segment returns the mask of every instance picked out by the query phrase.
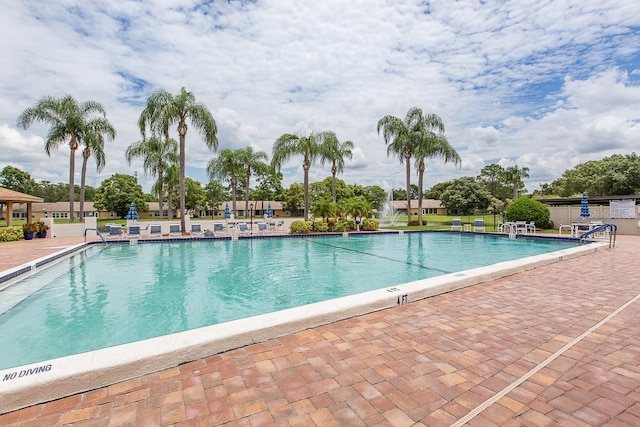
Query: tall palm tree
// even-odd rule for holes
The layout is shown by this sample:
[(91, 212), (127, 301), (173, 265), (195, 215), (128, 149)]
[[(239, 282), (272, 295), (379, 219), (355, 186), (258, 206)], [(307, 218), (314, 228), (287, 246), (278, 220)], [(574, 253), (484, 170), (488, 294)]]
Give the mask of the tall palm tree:
[(267, 153), (263, 151), (254, 151), (252, 147), (251, 146), (239, 151), (239, 158), (245, 170), (245, 205), (248, 209), (249, 205), (250, 179), (253, 171), (267, 165), (265, 163), (268, 159)]
[(147, 108), (143, 111), (144, 119), (141, 115), (140, 123), (148, 124), (153, 130), (167, 133), (172, 124), (176, 124), (179, 136), (179, 186), (181, 225), (181, 229), (185, 230), (186, 225), (184, 216), (185, 210), (185, 174), (187, 121), (197, 128), (208, 147), (213, 150), (217, 149), (218, 142), (217, 137), (217, 125), (212, 115), (205, 105), (197, 102), (193, 94), (182, 87), (176, 97), (164, 90), (159, 90), (153, 93), (147, 103)]
[(513, 185), (513, 200), (517, 199), (519, 195), (520, 184), (522, 183), (523, 178), (529, 178), (529, 167), (520, 167), (516, 166), (512, 166), (505, 169), (505, 180), (509, 182)]
[(50, 156), (52, 150), (56, 149), (61, 145), (68, 143), (70, 148), (69, 184), (69, 221), (74, 222), (74, 207), (75, 185), (74, 181), (75, 169), (75, 154), (87, 131), (87, 123), (96, 116), (104, 118), (106, 114), (102, 105), (94, 101), (80, 103), (69, 94), (61, 98), (46, 96), (40, 99), (35, 106), (25, 109), (17, 119), (18, 124), (26, 130), (35, 122), (47, 123), (50, 127), (44, 146), (45, 152)]
[(277, 139), (274, 144), (271, 165), (279, 172), (282, 165), (287, 161), (294, 156), (299, 155), (303, 156), (304, 184), (303, 182), (304, 192), (304, 221), (308, 220), (309, 216), (309, 199), (308, 195), (309, 185), (309, 169), (320, 153), (320, 147), (324, 140), (328, 136), (327, 132), (316, 133), (312, 132), (309, 136), (305, 137), (292, 134), (284, 134)]
[(461, 160), (457, 152), (449, 143), (444, 133), (445, 129), (444, 125), (440, 117), (435, 114), (429, 114), (421, 118), (422, 130), (415, 142), (414, 151), (418, 173), (418, 217), (419, 225), (422, 226), (422, 209), (423, 187), (423, 179), (425, 168), (425, 159), (439, 157), (443, 159), (445, 163), (452, 162), (456, 165), (460, 164)]
[(132, 160), (136, 158), (143, 158), (143, 169), (146, 175), (148, 173), (157, 178), (155, 187), (159, 205), (160, 219), (163, 217), (163, 198), (164, 172), (169, 165), (178, 163), (179, 159), (177, 142), (173, 139), (164, 139), (155, 135), (134, 143), (127, 148), (124, 156), (130, 165)]
[(84, 205), (86, 177), (87, 163), (93, 152), (96, 163), (97, 171), (102, 172), (106, 162), (104, 148), (105, 135), (109, 141), (115, 140), (116, 132), (110, 122), (105, 118), (98, 118), (90, 120), (87, 124), (87, 131), (82, 141), (85, 147), (82, 152), (83, 162), (81, 172), (81, 179), (79, 209), (79, 222), (84, 222)]
[(321, 155), (320, 159), (322, 166), (327, 162), (331, 162), (332, 166), (331, 170), (332, 174), (332, 199), (333, 203), (336, 203), (336, 175), (344, 171), (345, 158), (352, 160), (354, 144), (350, 141), (345, 141), (340, 143), (334, 132), (327, 132), (327, 136), (321, 146)]
[(387, 156), (393, 154), (397, 156), (401, 163), (406, 163), (406, 185), (407, 203), (408, 225), (410, 225), (411, 219), (411, 199), (410, 176), (410, 162), (416, 142), (422, 130), (422, 112), (420, 108), (414, 107), (408, 111), (404, 120), (394, 116), (388, 115), (379, 120), (377, 126), (378, 135), (382, 129), (385, 144), (387, 145)]
[(237, 216), (236, 201), (237, 181), (244, 171), (244, 167), (242, 159), (242, 150), (223, 149), (219, 154), (218, 157), (210, 160), (207, 166), (207, 171), (210, 181), (217, 179), (221, 181), (229, 180), (232, 190), (232, 209), (234, 216)]

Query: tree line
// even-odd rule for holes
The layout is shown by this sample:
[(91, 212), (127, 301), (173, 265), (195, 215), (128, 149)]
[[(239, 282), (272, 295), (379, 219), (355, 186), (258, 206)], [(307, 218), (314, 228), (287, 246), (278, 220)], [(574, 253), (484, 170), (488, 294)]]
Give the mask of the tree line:
[[(216, 201), (225, 196), (225, 189), (230, 190), (233, 208), (236, 212), (236, 200), (239, 195), (248, 203), (256, 197), (283, 200), (291, 211), (301, 208), (304, 218), (308, 219), (312, 205), (320, 200), (310, 197), (309, 169), (316, 162), (331, 165), (331, 204), (339, 201), (337, 175), (343, 171), (346, 159), (352, 159), (354, 142), (340, 141), (335, 132), (329, 130), (302, 135), (285, 133), (274, 141), (270, 162), (268, 153), (248, 147), (236, 150), (224, 149), (209, 161), (206, 168), (209, 181), (204, 187), (185, 176), (187, 125), (199, 132), (206, 145), (214, 152), (218, 146), (216, 121), (210, 111), (183, 87), (176, 95), (160, 89), (150, 96), (138, 119), (141, 138), (127, 147), (125, 157), (130, 164), (135, 159), (142, 159), (144, 172), (157, 178), (152, 188), (162, 213), (165, 202), (171, 207), (178, 198), (180, 212), (185, 212), (193, 202), (205, 207), (217, 207)], [(516, 166), (504, 168), (496, 164), (485, 166), (477, 177), (465, 177), (432, 186), (426, 194), (423, 189), (426, 159), (439, 158), (445, 163), (461, 164), (461, 158), (445, 137), (445, 125), (437, 114), (424, 114), (420, 108), (412, 107), (403, 119), (388, 114), (378, 121), (377, 129), (387, 148), (387, 156), (395, 156), (405, 167), (406, 188), (394, 190), (394, 199), (418, 200), (418, 222), (422, 223), (421, 206), (423, 197), (440, 199), (450, 211), (469, 212), (475, 209), (503, 209), (505, 204), (525, 193), (523, 179), (529, 176), (529, 168)], [(93, 199), (97, 206), (106, 206), (107, 189), (93, 189), (85, 183), (88, 158), (94, 157), (99, 172), (107, 165), (103, 144), (116, 138), (116, 131), (107, 119), (105, 109), (95, 101), (79, 103), (70, 94), (60, 98), (45, 97), (18, 116), (18, 125), (26, 129), (37, 121), (50, 125), (43, 150), (48, 154), (66, 143), (70, 148), (68, 196), (71, 223), (74, 221), (73, 202), (79, 200), (82, 213), (84, 200)], [(593, 195), (633, 193), (640, 185), (640, 170), (636, 153), (626, 156), (620, 155), (579, 165), (551, 184), (541, 184), (541, 190), (534, 192), (535, 196), (568, 195), (583, 191)], [(293, 195), (299, 189), (294, 184), (285, 192), (281, 185), (282, 177), (281, 166), (295, 157), (302, 157), (303, 178), (301, 207)], [(74, 183), (75, 154), (80, 148), (82, 153), (81, 183), (78, 192)], [(48, 185), (31, 183), (31, 188), (23, 188), (23, 192), (38, 195), (39, 189)], [(417, 170), (418, 184), (411, 184), (411, 161)], [(150, 201), (148, 196), (141, 193), (136, 199)], [(371, 197), (369, 202), (377, 208), (379, 201)], [(258, 183), (254, 189), (250, 188), (252, 177)], [(176, 130), (178, 139), (171, 137)], [(188, 198), (189, 193), (199, 195)]]

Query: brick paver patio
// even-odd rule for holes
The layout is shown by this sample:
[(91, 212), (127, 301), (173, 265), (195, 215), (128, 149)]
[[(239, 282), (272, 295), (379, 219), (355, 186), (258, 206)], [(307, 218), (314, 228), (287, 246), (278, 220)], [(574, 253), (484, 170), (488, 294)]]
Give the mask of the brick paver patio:
[[(357, 426), (640, 426), (640, 302), (635, 300), (640, 293), (640, 237), (619, 236), (617, 247), (432, 298), (335, 323), (228, 352), (96, 390), (0, 415), (1, 426)], [(0, 243), (0, 260), (10, 258), (5, 245)], [(18, 244), (10, 252), (19, 257)]]

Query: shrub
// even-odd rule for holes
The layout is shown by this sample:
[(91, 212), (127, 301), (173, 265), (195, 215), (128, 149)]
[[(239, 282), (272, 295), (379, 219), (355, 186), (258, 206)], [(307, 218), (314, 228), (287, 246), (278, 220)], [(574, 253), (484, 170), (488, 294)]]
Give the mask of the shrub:
[(505, 220), (510, 221), (534, 221), (537, 228), (551, 228), (553, 225), (550, 218), (550, 211), (543, 203), (526, 197), (522, 197), (512, 202), (507, 208), (505, 214)]
[(312, 222), (310, 221), (295, 221), (291, 223), (290, 230), (292, 234), (303, 234), (310, 233), (312, 229)]
[(327, 222), (321, 221), (317, 221), (313, 223), (313, 231), (316, 232), (328, 232), (329, 230), (329, 225)]
[(344, 219), (337, 222), (334, 227), (336, 232), (347, 232), (351, 230), (355, 229), (355, 221), (353, 220), (348, 219)]
[(378, 229), (379, 227), (379, 219), (368, 218), (363, 220), (361, 225), (361, 229), (365, 231), (374, 231)]
[(0, 227), (0, 242), (18, 241), (23, 239), (23, 231), (21, 226), (14, 226), (10, 227)]

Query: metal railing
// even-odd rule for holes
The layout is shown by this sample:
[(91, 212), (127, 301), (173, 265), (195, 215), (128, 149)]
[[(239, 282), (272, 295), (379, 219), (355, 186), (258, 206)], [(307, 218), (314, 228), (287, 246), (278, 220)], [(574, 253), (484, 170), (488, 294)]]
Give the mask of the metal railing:
[(580, 242), (582, 243), (587, 237), (594, 236), (600, 233), (606, 233), (608, 230), (609, 242), (609, 248), (614, 248), (615, 246), (617, 231), (617, 226), (614, 224), (602, 224), (586, 232), (580, 236)]

